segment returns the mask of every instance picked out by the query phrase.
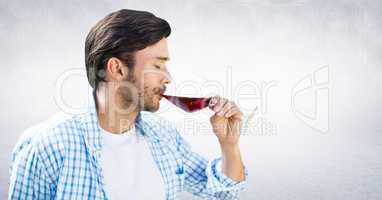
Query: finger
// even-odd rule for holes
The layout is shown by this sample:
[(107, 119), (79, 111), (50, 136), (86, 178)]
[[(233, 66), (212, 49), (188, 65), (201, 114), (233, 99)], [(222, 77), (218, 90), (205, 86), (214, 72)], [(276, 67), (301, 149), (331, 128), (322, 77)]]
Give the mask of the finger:
[(230, 104), (229, 109), (225, 110), (224, 115), (224, 117), (228, 118), (230, 117), (235, 113), (241, 110), (239, 110), (239, 109), (233, 101), (230, 101), (229, 104)]
[(228, 100), (225, 99), (220, 97), (217, 97), (217, 101), (216, 99), (217, 103), (213, 106), (212, 105), (212, 110), (217, 113), (218, 112), (222, 109), (227, 102)]
[(227, 101), (226, 105), (225, 103), (223, 107), (218, 113), (219, 116), (225, 117), (225, 115), (233, 106), (232, 102), (228, 101)]
[(236, 137), (240, 136), (241, 133), (242, 123), (243, 125), (242, 121), (239, 121), (235, 123), (230, 123), (229, 122), (228, 127), (230, 131), (228, 132), (232, 135), (230, 136)]
[(219, 101), (219, 103), (216, 109), (215, 108), (215, 112), (219, 113), (220, 112), (224, 109), (223, 108), (227, 105), (228, 101), (228, 100), (224, 98), (220, 98)]
[(243, 114), (238, 106), (233, 102), (232, 102), (234, 106), (232, 110), (231, 108), (232, 111), (231, 111), (227, 113), (226, 112), (226, 117), (228, 118), (232, 117), (237, 119), (242, 120)]
[(211, 97), (211, 99), (210, 99), (208, 107), (212, 109), (217, 103), (219, 98), (218, 96), (213, 96), (215, 97)]
[(215, 114), (210, 117), (211, 124), (212, 123), (222, 123), (223, 121), (224, 119), (224, 121), (227, 120), (226, 118), (218, 116), (216, 112)]
[(220, 97), (218, 96), (213, 96), (215, 97), (211, 97), (211, 99), (209, 103), (209, 105), (208, 105), (211, 110), (215, 110), (214, 109), (218, 104), (220, 100), (219, 101)]
[(239, 108), (235, 106), (233, 106), (230, 110), (225, 113), (224, 117), (228, 118), (232, 117), (236, 117), (235, 118), (241, 117), (242, 114)]

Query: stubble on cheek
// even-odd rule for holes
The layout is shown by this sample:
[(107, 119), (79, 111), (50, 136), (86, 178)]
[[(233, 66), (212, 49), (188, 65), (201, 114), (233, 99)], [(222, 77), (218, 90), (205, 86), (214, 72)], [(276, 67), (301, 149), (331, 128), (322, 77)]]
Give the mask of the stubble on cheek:
[(158, 105), (156, 105), (155, 98), (156, 92), (154, 91), (158, 91), (154, 88), (152, 89), (147, 86), (145, 86), (143, 92), (143, 96), (141, 97), (143, 105), (142, 105), (143, 110), (154, 111), (158, 110)]

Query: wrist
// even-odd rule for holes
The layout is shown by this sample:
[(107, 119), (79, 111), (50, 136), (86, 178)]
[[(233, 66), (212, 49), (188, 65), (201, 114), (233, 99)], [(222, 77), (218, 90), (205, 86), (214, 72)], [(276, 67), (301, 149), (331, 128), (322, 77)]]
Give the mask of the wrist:
[(221, 146), (221, 150), (223, 157), (227, 156), (240, 154), (240, 149), (238, 144), (237, 143), (235, 144), (227, 144), (221, 143), (220, 146)]

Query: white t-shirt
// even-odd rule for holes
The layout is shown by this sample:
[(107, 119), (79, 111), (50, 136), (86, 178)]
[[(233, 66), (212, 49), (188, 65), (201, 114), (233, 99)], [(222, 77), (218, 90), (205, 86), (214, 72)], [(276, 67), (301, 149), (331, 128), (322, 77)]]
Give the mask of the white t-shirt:
[(104, 143), (101, 152), (101, 165), (103, 173), (105, 185), (105, 190), (108, 197), (112, 200), (154, 200), (165, 199), (165, 188), (163, 179), (152, 155), (147, 139), (142, 135), (137, 133), (138, 130), (135, 127), (122, 134), (114, 134), (101, 129)]

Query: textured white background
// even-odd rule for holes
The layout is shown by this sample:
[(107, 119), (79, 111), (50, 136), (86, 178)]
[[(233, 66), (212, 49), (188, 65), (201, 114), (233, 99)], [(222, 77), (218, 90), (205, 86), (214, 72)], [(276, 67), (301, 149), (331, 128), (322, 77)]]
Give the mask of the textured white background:
[[(3, 87), (1, 87), (0, 111), (0, 198), (5, 199), (7, 195), (9, 173), (10, 153), (17, 139), (23, 130), (47, 118), (62, 109), (54, 102), (55, 82), (65, 71), (75, 68), (84, 69), (84, 43), (87, 32), (94, 23), (109, 12), (124, 8), (148, 10), (165, 19), (171, 24), (173, 32), (169, 40), (172, 59), (168, 66), (173, 75), (175, 85), (191, 80), (201, 85), (207, 80), (214, 80), (224, 84), (228, 83), (226, 76), (228, 68), (232, 69), (232, 86), (247, 79), (257, 83), (274, 81), (278, 84), (268, 91), (267, 112), (262, 115), (278, 128), (275, 135), (250, 134), (242, 137), (242, 152), (250, 174), (246, 191), (242, 192), (242, 199), (271, 199), (275, 200), (298, 199), (380, 199), (382, 183), (382, 94), (379, 89), (382, 84), (382, 1), (359, 1), (267, 0), (261, 1), (237, 0), (225, 1), (221, 0), (169, 1), (92, 1), (88, 0), (74, 1), (12, 1), (0, 0), (0, 75)], [(291, 109), (291, 90), (298, 81), (323, 66), (329, 66), (329, 131), (322, 133), (311, 128), (296, 118)], [(84, 76), (74, 76), (66, 81), (62, 93), (67, 104), (77, 107), (86, 104), (87, 82)], [(186, 126), (184, 136), (197, 151), (211, 158), (219, 154), (218, 144), (212, 134), (201, 134)], [(207, 122), (209, 111), (187, 115), (162, 101), (163, 106), (159, 114), (180, 124), (187, 118), (199, 123)], [(314, 113), (313, 94), (299, 102), (304, 112)], [(258, 101), (246, 101), (242, 106), (252, 107), (258, 105)], [(178, 94), (189, 94), (192, 89), (171, 91)], [(212, 92), (204, 87), (201, 95)], [(228, 92), (222, 95), (234, 99), (225, 86)], [(185, 193), (183, 199), (191, 198)]]

